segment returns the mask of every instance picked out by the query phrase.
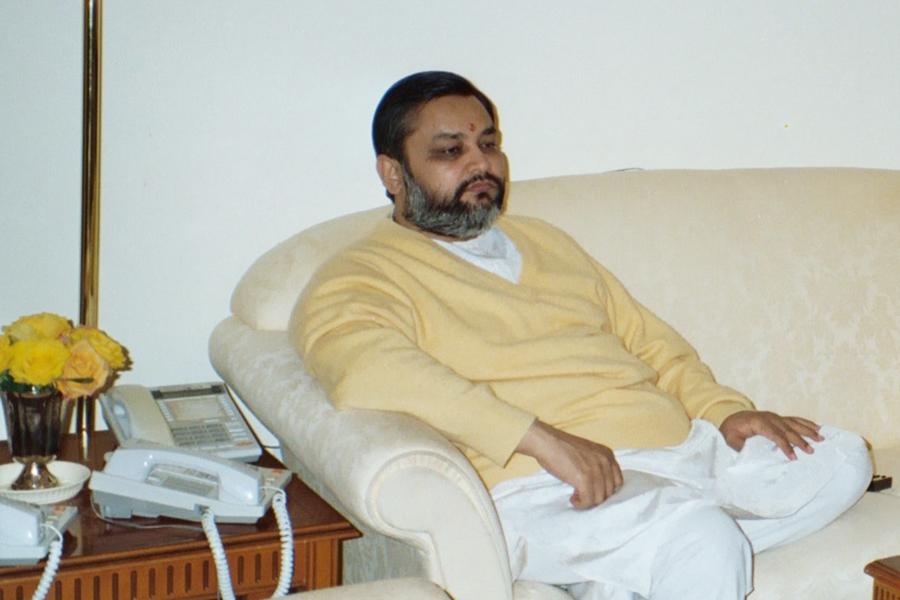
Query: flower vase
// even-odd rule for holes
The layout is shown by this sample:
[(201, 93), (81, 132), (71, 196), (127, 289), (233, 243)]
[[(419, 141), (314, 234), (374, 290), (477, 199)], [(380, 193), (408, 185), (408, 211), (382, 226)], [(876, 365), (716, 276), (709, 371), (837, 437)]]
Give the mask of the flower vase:
[(46, 466), (58, 455), (61, 434), (62, 412), (62, 397), (60, 392), (53, 387), (32, 386), (29, 391), (21, 392), (5, 391), (2, 395), (9, 447), (14, 461), (23, 465), (23, 470), (19, 476), (11, 485), (12, 490), (30, 490), (57, 487), (59, 483)]

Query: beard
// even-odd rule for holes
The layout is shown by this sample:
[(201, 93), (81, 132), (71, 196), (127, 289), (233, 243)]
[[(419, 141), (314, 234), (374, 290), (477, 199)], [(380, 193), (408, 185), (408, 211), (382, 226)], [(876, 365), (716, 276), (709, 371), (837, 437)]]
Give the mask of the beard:
[[(474, 176), (461, 183), (455, 191), (452, 197), (437, 198), (422, 187), (415, 179), (404, 164), (403, 173), (407, 194), (404, 218), (422, 230), (444, 236), (461, 239), (468, 239), (476, 237), (490, 228), (501, 212), (505, 190), (504, 182), (494, 175), (489, 173)], [(485, 192), (479, 194), (476, 203), (468, 204), (462, 202), (462, 197), (468, 186), (479, 181), (492, 181), (498, 189), (492, 194)]]

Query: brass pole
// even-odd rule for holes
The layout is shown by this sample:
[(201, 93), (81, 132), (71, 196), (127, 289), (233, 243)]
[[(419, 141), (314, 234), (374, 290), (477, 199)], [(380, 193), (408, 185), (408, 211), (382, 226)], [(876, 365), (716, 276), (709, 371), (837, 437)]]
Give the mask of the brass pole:
[(79, 319), (81, 324), (93, 327), (98, 325), (99, 257), (100, 225), (101, 74), (102, 42), (102, 0), (84, 0), (83, 126), (82, 189), (81, 285)]
[[(82, 159), (82, 203), (80, 301), (79, 321), (83, 325), (98, 327), (98, 316), (100, 219), (101, 113), (102, 23), (102, 0), (85, 0), (83, 26), (83, 136)], [(77, 400), (76, 417), (76, 429), (80, 438), (83, 453), (87, 453), (95, 418), (94, 413), (95, 401), (93, 397), (82, 397)]]

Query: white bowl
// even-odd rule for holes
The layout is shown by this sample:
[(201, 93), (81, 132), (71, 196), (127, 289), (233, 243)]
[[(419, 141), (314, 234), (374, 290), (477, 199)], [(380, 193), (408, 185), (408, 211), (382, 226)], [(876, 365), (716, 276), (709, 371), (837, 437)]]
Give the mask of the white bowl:
[(0, 496), (32, 504), (51, 504), (65, 501), (77, 495), (92, 472), (84, 465), (77, 463), (62, 461), (54, 461), (48, 464), (49, 471), (58, 479), (59, 483), (58, 487), (30, 490), (13, 490), (9, 488), (22, 471), (23, 465), (16, 463), (9, 463), (0, 465)]

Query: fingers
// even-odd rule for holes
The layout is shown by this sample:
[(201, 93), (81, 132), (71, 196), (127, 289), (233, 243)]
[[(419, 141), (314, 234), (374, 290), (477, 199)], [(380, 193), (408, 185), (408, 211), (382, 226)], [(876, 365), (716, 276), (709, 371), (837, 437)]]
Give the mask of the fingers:
[(775, 442), (784, 453), (790, 460), (796, 460), (796, 453), (794, 449), (798, 447), (807, 453), (811, 453), (812, 449), (808, 442), (799, 435), (789, 429), (776, 430), (775, 437)]
[(603, 465), (603, 472), (602, 477), (598, 482), (598, 487), (602, 489), (602, 496), (597, 497), (598, 505), (614, 494), (622, 484), (622, 479), (621, 472), (617, 463), (613, 457), (611, 460), (605, 461)]
[(783, 417), (775, 413), (764, 411), (741, 411), (730, 416), (720, 425), (720, 430), (729, 446), (738, 451), (742, 450), (745, 440), (755, 435), (762, 435), (770, 440), (791, 460), (796, 460), (795, 447), (809, 454), (815, 452), (809, 440), (820, 441), (824, 440), (819, 432), (820, 426), (811, 420), (800, 417)]
[(621, 488), (624, 483), (624, 478), (620, 467), (617, 461), (614, 460), (612, 466), (612, 482), (613, 486), (612, 491), (607, 497), (616, 491)]
[(598, 497), (598, 505), (614, 494), (623, 484), (623, 478), (620, 467), (613, 454), (608, 448), (603, 447), (602, 478), (598, 483), (602, 485), (603, 492), (602, 497)]
[(585, 509), (592, 508), (600, 504), (613, 495), (623, 485), (623, 479), (620, 468), (611, 453), (608, 457), (604, 451), (589, 458), (591, 465), (580, 468), (571, 482), (575, 490), (570, 499), (573, 506), (578, 509)]
[(570, 503), (577, 509), (588, 509), (600, 504), (605, 499), (602, 490), (598, 489), (594, 480), (587, 478), (582, 478), (574, 482), (574, 491), (570, 499)]
[(791, 460), (796, 460), (796, 455), (792, 444), (784, 433), (775, 429), (768, 429), (762, 432), (762, 435), (774, 442), (781, 451)]
[(800, 417), (788, 417), (784, 419), (793, 426), (795, 430), (801, 435), (812, 439), (816, 441), (823, 441), (823, 438), (819, 432), (820, 428), (820, 425), (808, 419)]
[(623, 482), (621, 471), (612, 451), (605, 446), (589, 443), (576, 448), (572, 457), (574, 469), (569, 483), (576, 489), (571, 498), (572, 505), (578, 509), (586, 509), (594, 507), (600, 504), (615, 493), (621, 486)]
[(798, 448), (808, 454), (814, 453), (814, 449), (807, 438), (817, 441), (822, 441), (822, 437), (819, 433), (819, 425), (812, 421), (799, 417), (782, 417), (769, 413), (767, 426), (761, 433), (774, 442), (790, 460), (796, 460), (796, 454), (794, 449)]

